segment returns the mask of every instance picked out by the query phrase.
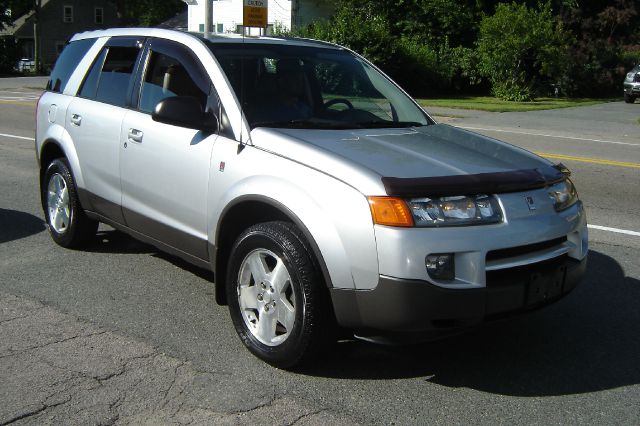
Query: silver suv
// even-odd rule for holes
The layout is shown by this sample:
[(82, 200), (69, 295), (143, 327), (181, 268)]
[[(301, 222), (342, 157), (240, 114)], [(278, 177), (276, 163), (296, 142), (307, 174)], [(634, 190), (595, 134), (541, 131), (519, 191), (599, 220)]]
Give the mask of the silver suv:
[(634, 103), (637, 97), (640, 96), (640, 65), (636, 65), (626, 76), (623, 84), (624, 88), (624, 101), (627, 103)]
[(303, 39), (213, 37), (207, 40), (197, 35), (158, 29), (116, 29), (76, 34), (61, 54), (37, 109), (36, 151), (40, 169), (42, 205), (52, 239), (62, 247), (78, 247), (91, 241), (100, 221), (214, 273), (217, 302), (228, 305), (238, 336), (251, 352), (272, 365), (287, 369), (309, 361), (335, 340), (335, 332), (346, 329), (372, 340), (453, 333), (482, 321), (534, 309), (560, 299), (574, 288), (584, 273), (588, 248), (586, 216), (566, 169), (517, 147), (434, 121), (399, 87), (363, 57), (338, 45)]

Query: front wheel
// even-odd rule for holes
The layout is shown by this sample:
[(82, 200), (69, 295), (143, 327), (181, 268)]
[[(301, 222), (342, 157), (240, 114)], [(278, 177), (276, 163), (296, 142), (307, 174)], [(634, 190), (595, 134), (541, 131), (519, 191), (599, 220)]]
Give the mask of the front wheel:
[(286, 222), (268, 222), (252, 226), (242, 233), (232, 248), (227, 277), (227, 296), (231, 317), (237, 332), (245, 346), (256, 356), (272, 365), (281, 368), (298, 367), (307, 363), (330, 341), (331, 325), (326, 294), (321, 277), (304, 236), (294, 225)]
[(624, 99), (625, 103), (632, 104), (635, 102), (636, 98), (635, 96), (630, 95), (626, 93), (624, 95)]
[(46, 221), (52, 239), (58, 244), (66, 248), (80, 248), (96, 235), (98, 222), (88, 218), (80, 205), (74, 180), (67, 159), (60, 158), (52, 161), (48, 166), (45, 173), (41, 190), (43, 206)]

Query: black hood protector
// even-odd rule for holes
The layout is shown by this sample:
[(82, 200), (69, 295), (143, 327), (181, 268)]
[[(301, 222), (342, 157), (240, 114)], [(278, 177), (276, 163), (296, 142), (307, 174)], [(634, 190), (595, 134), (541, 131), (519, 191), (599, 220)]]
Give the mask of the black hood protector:
[(510, 193), (542, 188), (562, 181), (568, 177), (570, 173), (563, 165), (559, 164), (554, 166), (545, 166), (540, 168), (476, 174), (412, 178), (383, 177), (382, 182), (386, 190), (387, 195), (401, 197), (420, 197), (429, 196), (433, 197), (465, 195)]

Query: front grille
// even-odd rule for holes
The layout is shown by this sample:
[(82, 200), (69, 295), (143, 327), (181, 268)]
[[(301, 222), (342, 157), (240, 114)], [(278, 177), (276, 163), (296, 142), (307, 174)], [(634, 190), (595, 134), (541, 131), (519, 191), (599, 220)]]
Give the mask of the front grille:
[(564, 237), (533, 244), (502, 249), (490, 251), (487, 253), (486, 260), (487, 262), (511, 258), (532, 253), (543, 250), (559, 246), (567, 241), (567, 237), (565, 235)]

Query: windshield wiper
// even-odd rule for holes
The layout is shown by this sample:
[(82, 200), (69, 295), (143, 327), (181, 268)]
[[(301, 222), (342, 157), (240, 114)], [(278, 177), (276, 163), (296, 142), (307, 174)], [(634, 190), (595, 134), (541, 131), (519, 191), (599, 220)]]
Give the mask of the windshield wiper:
[(403, 121), (394, 122), (386, 121), (368, 121), (366, 122), (356, 122), (357, 125), (363, 128), (394, 128), (417, 127), (421, 127), (427, 125), (419, 122)]
[(260, 127), (283, 128), (319, 129), (344, 129), (353, 128), (353, 126), (347, 123), (337, 121), (318, 119), (295, 119), (297, 120), (281, 121), (262, 121), (251, 123), (252, 128)]

